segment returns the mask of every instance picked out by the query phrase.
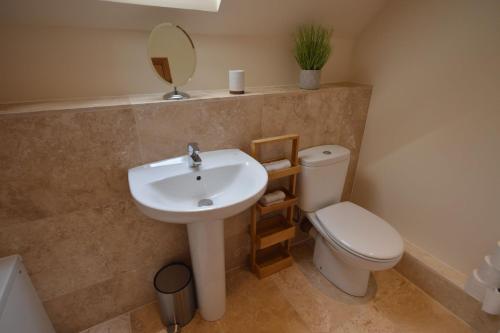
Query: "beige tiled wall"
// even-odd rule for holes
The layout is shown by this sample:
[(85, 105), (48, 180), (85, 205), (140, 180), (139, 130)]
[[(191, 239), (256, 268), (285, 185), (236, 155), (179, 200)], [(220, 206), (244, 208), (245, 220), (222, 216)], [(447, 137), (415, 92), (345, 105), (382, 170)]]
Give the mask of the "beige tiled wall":
[[(274, 89), (244, 96), (207, 97), (179, 102), (158, 102), (94, 108), (49, 109), (35, 112), (0, 112), (0, 257), (16, 253), (22, 256), (37, 290), (58, 332), (75, 332), (154, 300), (151, 283), (154, 272), (170, 260), (190, 260), (185, 226), (157, 222), (142, 215), (135, 207), (129, 196), (127, 180), (127, 169), (148, 162), (184, 154), (187, 141), (197, 141), (203, 150), (237, 147), (247, 152), (252, 139), (294, 132), (301, 135), (301, 148), (333, 142), (350, 148), (353, 154), (345, 192), (346, 198), (351, 189), (371, 93), (371, 87), (352, 85), (330, 85), (311, 92), (292, 89)], [(244, 264), (250, 247), (247, 229), (249, 214), (245, 212), (226, 221), (225, 228), (227, 270)]]

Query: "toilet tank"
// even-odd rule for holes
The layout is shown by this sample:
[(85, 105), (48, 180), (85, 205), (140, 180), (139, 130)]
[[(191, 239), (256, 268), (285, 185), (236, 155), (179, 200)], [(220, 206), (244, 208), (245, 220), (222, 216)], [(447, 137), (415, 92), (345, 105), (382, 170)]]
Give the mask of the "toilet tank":
[(347, 148), (336, 145), (324, 145), (306, 149), (299, 152), (299, 159), (301, 167), (301, 172), (298, 177), (298, 205), (300, 209), (306, 212), (313, 212), (325, 207), (334, 203), (340, 202), (346, 177), (350, 159), (350, 152)]
[(0, 259), (0, 333), (11, 333), (56, 333), (33, 286), (19, 255), (14, 255)]

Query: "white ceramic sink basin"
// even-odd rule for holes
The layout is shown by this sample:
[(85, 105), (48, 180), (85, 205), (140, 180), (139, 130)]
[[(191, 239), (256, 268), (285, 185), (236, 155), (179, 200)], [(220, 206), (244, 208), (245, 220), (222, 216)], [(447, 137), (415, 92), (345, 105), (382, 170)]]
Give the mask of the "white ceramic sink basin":
[(140, 210), (146, 215), (158, 221), (187, 224), (191, 261), (194, 273), (198, 304), (201, 315), (204, 319), (212, 321), (220, 319), (225, 313), (225, 292), (224, 225), (223, 219), (237, 214), (253, 205), (264, 193), (268, 178), (267, 173), (261, 164), (237, 148), (200, 153), (202, 164), (196, 168), (188, 167), (188, 156), (179, 157), (148, 164), (130, 169), (128, 174), (130, 191)]
[(267, 182), (267, 173), (261, 164), (248, 155), (237, 149), (226, 149), (201, 153), (202, 165), (196, 168), (189, 168), (186, 156), (169, 159), (137, 167), (129, 170), (129, 182), (131, 194), (141, 210), (145, 215), (161, 221), (175, 223), (190, 223), (223, 219), (234, 215), (248, 208), (258, 200), (265, 190)]

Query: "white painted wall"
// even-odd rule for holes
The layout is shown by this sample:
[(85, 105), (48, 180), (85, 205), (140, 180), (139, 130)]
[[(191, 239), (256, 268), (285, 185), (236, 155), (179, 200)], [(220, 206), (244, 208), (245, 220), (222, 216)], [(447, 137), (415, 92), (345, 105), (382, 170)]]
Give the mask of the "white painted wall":
[(392, 0), (365, 30), (356, 43), (354, 54), (355, 77), (358, 81), (373, 84), (374, 88), (353, 193), (354, 201), (387, 219), (409, 240), (446, 263), (466, 274), (479, 264), (484, 256), (494, 248), (496, 241), (500, 239), (500, 2), (496, 0), (420, 0)]
[[(2, 48), (0, 66), (0, 102), (5, 102), (107, 96), (161, 92), (171, 90), (157, 78), (148, 62), (147, 47), (148, 31), (142, 31), (115, 29), (97, 29), (74, 27), (48, 27), (21, 25), (0, 26), (0, 44)], [(247, 86), (256, 86), (286, 84), (292, 84), (297, 81), (299, 69), (292, 55), (293, 44), (290, 36), (224, 36), (196, 34), (192, 36), (197, 51), (197, 66), (193, 79), (183, 88), (188, 90), (224, 88), (228, 87), (227, 74), (228, 69), (242, 68), (246, 70)], [(337, 38), (333, 40), (334, 52), (324, 71), (323, 82), (345, 81), (349, 76), (352, 40)]]
[(153, 72), (147, 61), (147, 39), (150, 31), (157, 23), (170, 22), (181, 25), (192, 37), (197, 51), (198, 66), (192, 81), (182, 88), (186, 90), (222, 88), (227, 88), (227, 73), (229, 69), (241, 68), (246, 70), (247, 86), (259, 86), (297, 83), (299, 69), (293, 58), (292, 32), (300, 23), (314, 22), (335, 28), (333, 41), (334, 51), (330, 61), (323, 70), (323, 82), (343, 81), (349, 78), (353, 41), (362, 29), (384, 4), (387, 0), (317, 0), (313, 7), (309, 0), (224, 0), (218, 13), (130, 5), (98, 0), (2, 0), (0, 4), (0, 102), (7, 102), (88, 97), (162, 92), (170, 90)]
[[(148, 62), (147, 49), (148, 32), (116, 29), (98, 29), (63, 27), (48, 27), (17, 25), (0, 27), (0, 44), (2, 48), (0, 66), (0, 102), (6, 102), (124, 95), (170, 91), (169, 87), (156, 76)], [(237, 68), (246, 69), (246, 86), (259, 86), (285, 84), (292, 84), (297, 81), (299, 69), (292, 55), (293, 44), (290, 36), (220, 36), (196, 34), (192, 36), (197, 51), (197, 67), (193, 77), (183, 90), (228, 88), (227, 75), (228, 70)], [(351, 57), (352, 40), (336, 38), (333, 41), (334, 53), (324, 70), (323, 81), (327, 82), (348, 80)]]

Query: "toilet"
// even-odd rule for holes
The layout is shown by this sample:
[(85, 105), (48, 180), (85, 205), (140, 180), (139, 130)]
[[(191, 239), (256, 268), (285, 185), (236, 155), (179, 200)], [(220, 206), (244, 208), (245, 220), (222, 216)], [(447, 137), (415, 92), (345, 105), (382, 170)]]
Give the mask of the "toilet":
[(340, 289), (353, 296), (364, 296), (367, 291), (370, 272), (388, 269), (396, 265), (402, 257), (404, 249), (403, 240), (397, 231), (389, 224), (379, 217), (365, 209), (351, 202), (340, 202), (350, 160), (350, 151), (346, 148), (336, 145), (324, 145), (306, 149), (299, 152), (299, 158), (302, 170), (298, 178), (298, 206), (315, 228), (309, 233), (315, 238), (315, 245), (313, 259), (314, 264), (327, 279)]

